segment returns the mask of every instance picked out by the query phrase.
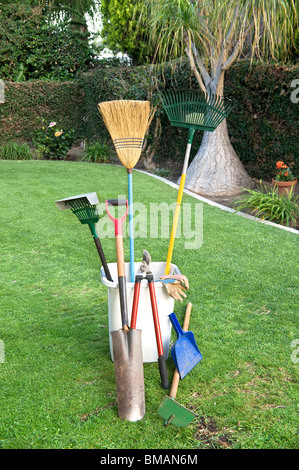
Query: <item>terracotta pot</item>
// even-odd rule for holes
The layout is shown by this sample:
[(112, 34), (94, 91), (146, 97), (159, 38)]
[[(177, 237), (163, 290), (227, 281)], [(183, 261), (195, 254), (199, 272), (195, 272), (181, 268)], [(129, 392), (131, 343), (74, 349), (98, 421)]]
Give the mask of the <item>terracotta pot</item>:
[(296, 179), (292, 181), (277, 181), (273, 179), (272, 180), (272, 184), (277, 187), (278, 191), (278, 194), (288, 194), (293, 187), (297, 184), (297, 179)]

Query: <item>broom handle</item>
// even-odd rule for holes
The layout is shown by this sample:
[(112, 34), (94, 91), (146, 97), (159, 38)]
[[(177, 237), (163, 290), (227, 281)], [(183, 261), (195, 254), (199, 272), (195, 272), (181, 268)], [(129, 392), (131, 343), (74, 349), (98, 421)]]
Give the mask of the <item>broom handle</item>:
[(184, 188), (190, 154), (192, 143), (193, 137), (195, 132), (195, 128), (189, 128), (188, 141), (185, 156), (181, 178), (175, 211), (170, 241), (167, 258), (165, 271), (165, 275), (169, 274), (174, 244), (177, 228), (179, 217)]
[[(180, 379), (180, 375), (176, 368), (175, 370), (170, 391), (170, 397), (174, 399), (176, 398), (176, 396)], [(184, 322), (183, 327), (183, 331), (187, 332), (189, 327), (190, 316), (191, 316), (192, 303), (189, 302), (187, 305)]]
[(135, 278), (134, 267), (134, 236), (133, 215), (133, 195), (132, 174), (132, 169), (127, 169), (128, 175), (128, 201), (129, 207), (128, 211), (129, 217), (129, 230), (130, 252), (130, 282), (134, 282)]

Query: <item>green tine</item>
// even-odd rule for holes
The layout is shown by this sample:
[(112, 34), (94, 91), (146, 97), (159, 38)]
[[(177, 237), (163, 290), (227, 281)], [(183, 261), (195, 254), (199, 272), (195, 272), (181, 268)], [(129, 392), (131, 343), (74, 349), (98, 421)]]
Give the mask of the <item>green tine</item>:
[(209, 94), (193, 90), (179, 91), (172, 90), (161, 94), (162, 105), (165, 110), (172, 125), (180, 127), (192, 127), (196, 129), (212, 131), (228, 116), (233, 107), (232, 103), (225, 104), (223, 97), (213, 94)]

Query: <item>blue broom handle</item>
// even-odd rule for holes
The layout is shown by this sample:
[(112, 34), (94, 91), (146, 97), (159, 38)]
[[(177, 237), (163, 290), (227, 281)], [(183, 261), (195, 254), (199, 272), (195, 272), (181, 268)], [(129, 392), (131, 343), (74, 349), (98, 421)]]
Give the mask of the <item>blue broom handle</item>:
[(129, 216), (129, 229), (130, 251), (130, 281), (133, 282), (135, 281), (134, 264), (134, 236), (133, 215), (133, 198), (132, 177), (132, 170), (131, 170), (129, 171), (128, 172), (128, 200), (129, 208), (128, 212)]
[(178, 339), (184, 334), (184, 332), (181, 327), (179, 322), (174, 312), (170, 314), (169, 313), (169, 317), (174, 328), (176, 332)]

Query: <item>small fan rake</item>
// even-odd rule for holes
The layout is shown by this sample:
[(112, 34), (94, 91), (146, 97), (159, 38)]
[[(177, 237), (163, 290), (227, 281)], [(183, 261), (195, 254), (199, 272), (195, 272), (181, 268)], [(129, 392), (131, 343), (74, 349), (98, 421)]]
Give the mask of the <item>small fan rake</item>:
[(229, 103), (228, 105), (224, 103), (223, 97), (194, 90), (187, 90), (185, 91), (168, 91), (161, 94), (162, 105), (170, 121), (171, 125), (178, 127), (184, 127), (189, 129), (188, 134), (188, 141), (185, 156), (180, 183), (173, 223), (166, 264), (165, 274), (169, 274), (170, 267), (180, 210), (188, 165), (193, 138), (196, 130), (200, 130), (213, 132), (232, 110), (233, 104)]
[(72, 213), (76, 216), (83, 225), (86, 224), (89, 226), (91, 232), (98, 252), (102, 262), (106, 277), (109, 281), (113, 282), (100, 241), (97, 233), (95, 225), (99, 219), (99, 215), (97, 205), (99, 202), (96, 193), (90, 193), (82, 195), (75, 196), (54, 202), (60, 210), (71, 209)]
[(145, 134), (154, 116), (155, 110), (151, 105), (149, 101), (129, 100), (113, 100), (115, 101), (102, 102), (98, 104), (99, 111), (112, 139), (119, 159), (123, 165), (127, 169), (128, 177), (129, 229), (130, 249), (130, 279), (133, 283), (135, 279), (134, 268), (134, 238), (133, 215), (133, 200), (132, 177), (132, 170), (139, 160), (141, 153)]

